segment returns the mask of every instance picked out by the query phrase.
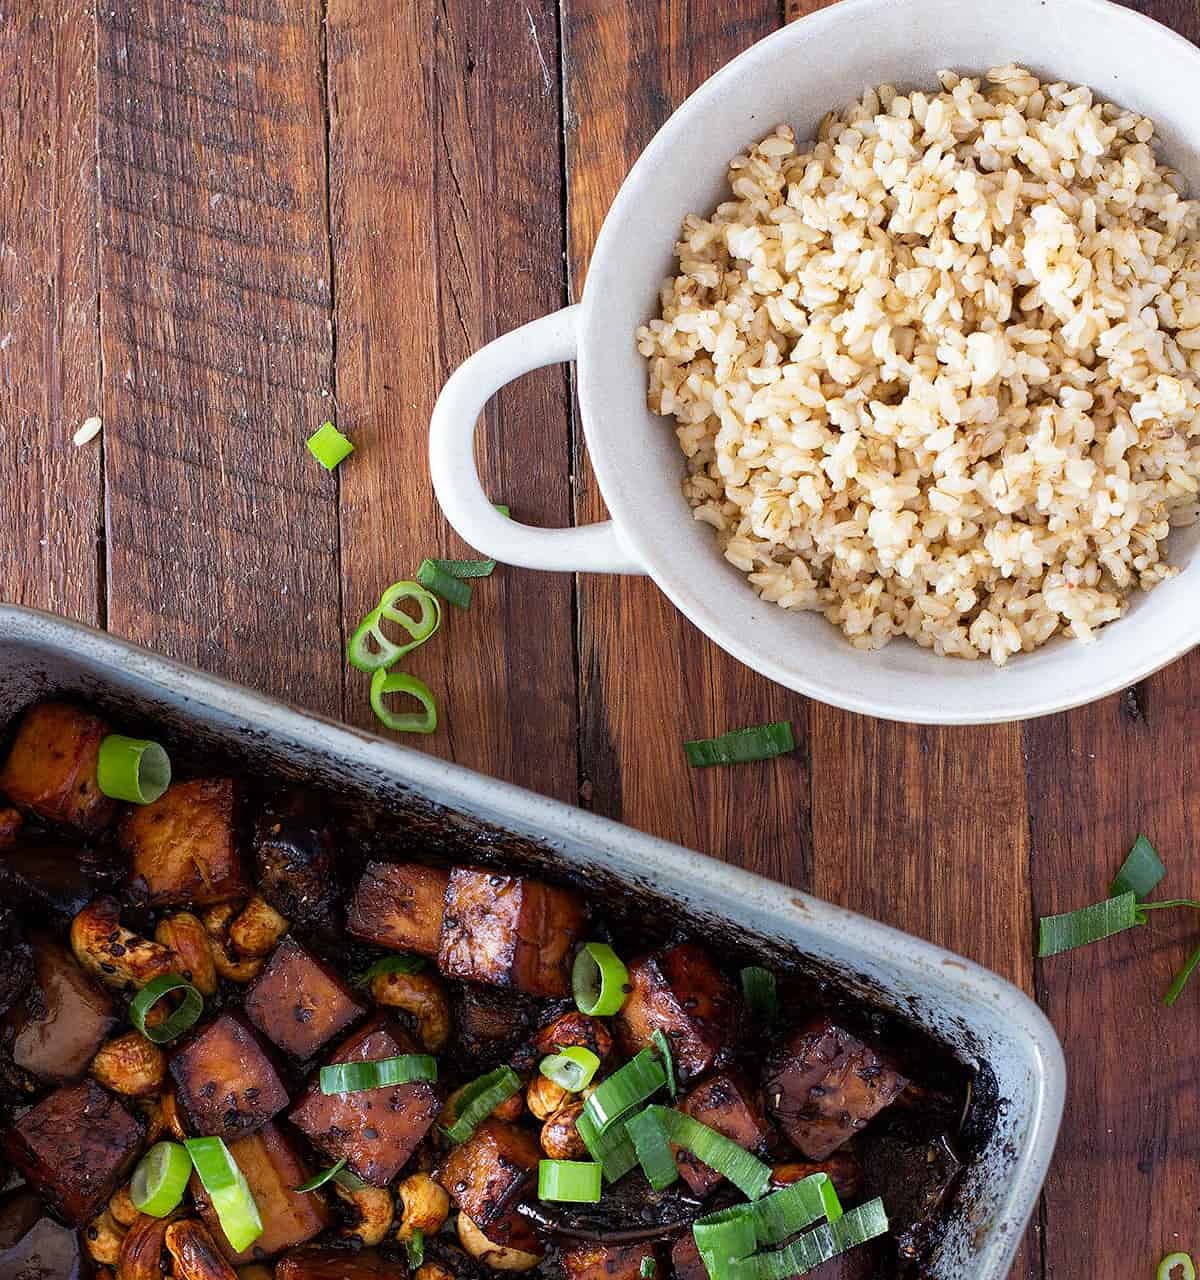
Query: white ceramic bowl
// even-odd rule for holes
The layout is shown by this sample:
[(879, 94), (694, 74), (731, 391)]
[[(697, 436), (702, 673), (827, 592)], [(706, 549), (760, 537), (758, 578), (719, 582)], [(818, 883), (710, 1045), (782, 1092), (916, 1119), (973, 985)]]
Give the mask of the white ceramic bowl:
[[(693, 520), (680, 489), (683, 465), (670, 422), (646, 409), (646, 367), (635, 346), (634, 330), (655, 312), (658, 286), (672, 268), (672, 248), (685, 213), (712, 209), (723, 194), (727, 161), (781, 122), (791, 123), (800, 139), (812, 137), (823, 113), (881, 82), (929, 88), (942, 67), (975, 74), (1012, 60), (1048, 78), (1087, 84), (1100, 94), (1155, 119), (1164, 155), (1200, 193), (1200, 50), (1164, 26), (1104, 0), (844, 0), (766, 38), (714, 75), (673, 114), (636, 162), (612, 205), (594, 249), (582, 302), (507, 334), (471, 357), (447, 382), (430, 423), (433, 484), (448, 519), (470, 544), (501, 561), (547, 570), (647, 573), (696, 626), (735, 657), (780, 684), (849, 710), (920, 723), (976, 723), (1006, 721), (1066, 709), (1128, 686), (1179, 656), (1200, 639), (1199, 527), (1173, 536), (1170, 557), (1186, 571), (1147, 595), (1135, 591), (1131, 609), (1089, 645), (1061, 638), (996, 670), (989, 661), (946, 660), (901, 639), (877, 653), (858, 652), (819, 614), (789, 612), (759, 600), (740, 572), (722, 559), (710, 528)], [(476, 420), (486, 400), (504, 383), (534, 367), (576, 359), (580, 410), (590, 456), (612, 521), (575, 529), (539, 530), (506, 520), (491, 508), (478, 480), (472, 448)]]

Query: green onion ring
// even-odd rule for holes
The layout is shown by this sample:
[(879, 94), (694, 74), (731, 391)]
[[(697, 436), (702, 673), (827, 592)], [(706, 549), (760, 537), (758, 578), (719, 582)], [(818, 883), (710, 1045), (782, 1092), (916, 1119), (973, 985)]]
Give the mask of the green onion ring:
[(510, 1066), (505, 1065), (474, 1079), (463, 1088), (457, 1103), (457, 1112), (452, 1123), (443, 1130), (450, 1141), (457, 1144), (467, 1141), (474, 1133), (479, 1124), (490, 1115), (496, 1108), (522, 1089), (521, 1079)]
[(154, 1144), (141, 1159), (135, 1169), (130, 1182), (130, 1197), (137, 1211), (156, 1218), (163, 1218), (173, 1211), (183, 1199), (192, 1169), (192, 1161), (186, 1149), (178, 1143), (163, 1141)]
[(740, 972), (740, 982), (745, 1003), (755, 1021), (769, 1027), (775, 1020), (778, 1014), (779, 1004), (776, 977), (771, 971), (761, 966), (754, 965), (745, 967)]
[[(387, 588), (377, 605), (367, 614), (353, 634), (347, 646), (347, 659), (356, 669), (369, 673), (392, 666), (402, 657), (428, 640), (438, 629), (442, 621), (441, 605), (439, 599), (416, 581), (400, 581)], [(381, 624), (385, 619), (401, 627), (409, 637), (408, 643), (398, 645), (384, 634)], [(420, 616), (415, 618), (405, 610), (398, 607), (398, 602), (405, 599), (413, 599), (420, 606)], [(368, 641), (374, 641), (374, 649), (368, 646)]]
[(332, 422), (327, 421), (312, 435), (306, 439), (306, 446), (319, 463), (328, 471), (332, 471), (354, 451), (354, 444), (336, 428)]
[(244, 1175), (221, 1139), (215, 1136), (184, 1140), (184, 1145), (203, 1186), (211, 1201), (223, 1231), (231, 1247), (237, 1252), (241, 1252), (263, 1233), (263, 1226), (259, 1211)]
[[(193, 1026), (201, 1016), (205, 1004), (199, 990), (180, 974), (168, 973), (152, 979), (132, 999), (129, 1009), (129, 1016), (136, 1029), (153, 1044), (166, 1044)], [(159, 1024), (151, 1026), (146, 1024), (150, 1011), (163, 997), (177, 991), (184, 991), (184, 996), (180, 1006)]]
[[(428, 734), (435, 732), (438, 722), (437, 706), (433, 694), (427, 685), (415, 676), (378, 669), (373, 673), (370, 690), (370, 703), (377, 717), (386, 727), (395, 731)], [(424, 713), (394, 713), (384, 702), (385, 696), (398, 693), (410, 695), (423, 705)]]
[(584, 1114), (590, 1117), (600, 1135), (617, 1122), (623, 1119), (666, 1084), (666, 1071), (654, 1049), (648, 1048), (641, 1051), (627, 1063), (599, 1084), (584, 1104)]
[(600, 1065), (600, 1059), (594, 1052), (582, 1046), (571, 1046), (560, 1049), (558, 1053), (543, 1058), (539, 1064), (539, 1072), (568, 1092), (579, 1093), (589, 1085)]
[(644, 1256), (641, 1260), (639, 1268), (639, 1275), (642, 1280), (652, 1280), (656, 1271), (656, 1262), (653, 1256)]
[(539, 1162), (538, 1181), (538, 1199), (548, 1201), (594, 1204), (600, 1202), (602, 1191), (602, 1169), (599, 1163), (552, 1159), (543, 1159)]
[(621, 1009), (627, 994), (628, 970), (608, 944), (589, 941), (578, 953), (574, 962), (572, 977), (573, 992), (576, 1004), (580, 1011), (591, 1016), (612, 1016)]
[(1158, 1266), (1156, 1280), (1175, 1280), (1173, 1273), (1176, 1268), (1183, 1268), (1182, 1280), (1196, 1280), (1196, 1268), (1190, 1255), (1184, 1252), (1177, 1252), (1164, 1257)]
[(436, 1082), (438, 1077), (436, 1060), (432, 1056), (423, 1054), (403, 1054), (379, 1060), (337, 1063), (321, 1068), (319, 1075), (320, 1092), (326, 1096), (372, 1090), (420, 1082)]
[(616, 1182), (639, 1164), (638, 1156), (624, 1125), (615, 1125), (601, 1135), (585, 1110), (576, 1118), (576, 1129), (588, 1152), (602, 1168), (604, 1179), (609, 1182)]
[(419, 583), (457, 608), (465, 610), (469, 608), (472, 592), (469, 583), (442, 570), (434, 560), (424, 559), (419, 567), (416, 578)]
[(101, 740), (97, 760), (97, 785), (102, 793), (111, 798), (141, 805), (151, 804), (158, 800), (170, 785), (172, 772), (169, 756), (162, 746), (153, 741), (133, 738), (118, 734), (109, 734)]
[(342, 1158), (338, 1162), (313, 1176), (298, 1186), (292, 1189), (294, 1193), (303, 1194), (316, 1190), (331, 1181), (336, 1179), (346, 1166), (347, 1158)]

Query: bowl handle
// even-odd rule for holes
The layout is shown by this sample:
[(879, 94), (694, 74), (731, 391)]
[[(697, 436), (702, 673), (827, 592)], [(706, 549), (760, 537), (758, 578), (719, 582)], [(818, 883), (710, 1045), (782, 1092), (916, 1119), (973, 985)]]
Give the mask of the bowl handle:
[(535, 569), (637, 574), (646, 572), (624, 543), (613, 521), (568, 528), (542, 529), (514, 522), (497, 512), (482, 488), (474, 457), (473, 445), (477, 421), (486, 403), (502, 386), (523, 374), (546, 365), (576, 358), (580, 307), (574, 304), (498, 337), (466, 360), (451, 376), (440, 393), (430, 422), (430, 461), (434, 489), (446, 517), (467, 543), (486, 555), (506, 563)]

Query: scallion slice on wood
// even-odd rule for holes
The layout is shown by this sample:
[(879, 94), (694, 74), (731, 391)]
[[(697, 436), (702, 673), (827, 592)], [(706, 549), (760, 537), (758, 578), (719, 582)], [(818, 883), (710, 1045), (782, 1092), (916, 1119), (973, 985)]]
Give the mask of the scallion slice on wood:
[[(373, 673), (370, 689), (370, 703), (377, 717), (387, 728), (400, 732), (431, 734), (436, 730), (438, 722), (437, 705), (431, 690), (422, 680), (409, 674), (378, 669)], [(385, 698), (395, 694), (404, 694), (415, 698), (424, 710), (420, 713), (402, 713), (393, 711), (385, 702)]]
[(1130, 891), (1068, 913), (1040, 918), (1038, 957), (1048, 957), (1107, 938), (1144, 922), (1135, 892)]
[(1164, 1257), (1159, 1263), (1156, 1275), (1156, 1280), (1196, 1280), (1197, 1272), (1191, 1256), (1184, 1252), (1177, 1252)]
[[(182, 975), (172, 973), (158, 976), (150, 981), (133, 997), (129, 1009), (130, 1019), (138, 1031), (154, 1044), (167, 1044), (194, 1025), (202, 1014), (204, 1003), (201, 993)], [(148, 1021), (152, 1008), (164, 997), (182, 990), (183, 998), (178, 1007), (163, 1020), (152, 1025)]]
[(1173, 980), (1163, 1000), (1164, 1006), (1171, 1007), (1176, 1003), (1188, 981), (1200, 965), (1200, 947), (1197, 947), (1190, 955), (1182, 968)]
[(1166, 870), (1154, 847), (1144, 835), (1139, 835), (1109, 888), (1109, 897), (1116, 897), (1131, 891), (1139, 898), (1143, 898), (1153, 891), (1165, 876)]
[(151, 804), (160, 798), (170, 785), (172, 773), (170, 759), (164, 748), (158, 743), (111, 733), (100, 742), (97, 760), (97, 785), (102, 793), (111, 798), (141, 805)]
[(771, 1167), (724, 1135), (686, 1114), (663, 1107), (647, 1108), (657, 1113), (663, 1124), (671, 1141), (689, 1151), (692, 1155), (728, 1180), (751, 1201), (759, 1200), (770, 1186)]
[(776, 978), (772, 972), (761, 966), (747, 966), (740, 971), (740, 982), (745, 1003), (754, 1021), (762, 1026), (770, 1026), (775, 1020), (778, 1014), (778, 996)]
[(551, 1159), (544, 1159), (539, 1162), (538, 1181), (538, 1196), (540, 1200), (550, 1201), (593, 1204), (600, 1202), (602, 1190), (602, 1167), (599, 1163)]
[(588, 942), (575, 957), (572, 976), (572, 984), (575, 1001), (581, 1012), (591, 1016), (610, 1016), (616, 1014), (625, 1002), (629, 971), (608, 944), (597, 942)]
[(419, 1228), (414, 1228), (410, 1238), (405, 1242), (410, 1270), (414, 1272), (421, 1267), (424, 1261), (425, 1243), (424, 1231)]
[(458, 1098), (456, 1115), (444, 1131), (450, 1141), (457, 1144), (467, 1141), (474, 1133), (479, 1124), (491, 1114), (493, 1110), (519, 1091), (522, 1086), (521, 1079), (510, 1066), (505, 1065), (475, 1079), (465, 1086)]
[(404, 1054), (374, 1061), (337, 1063), (321, 1068), (319, 1078), (320, 1093), (328, 1096), (390, 1087), (417, 1082), (436, 1082), (438, 1077), (436, 1060), (432, 1056), (421, 1054)]
[(654, 1049), (644, 1049), (600, 1084), (585, 1102), (583, 1114), (589, 1117), (599, 1135), (603, 1135), (608, 1128), (628, 1115), (666, 1084), (666, 1071)]
[(354, 444), (331, 423), (327, 421), (312, 435), (306, 441), (307, 448), (326, 470), (332, 471), (354, 451)]
[(293, 1189), (295, 1193), (300, 1194), (307, 1193), (318, 1189), (331, 1181), (335, 1180), (344, 1169), (347, 1163), (346, 1158), (342, 1158), (333, 1165), (318, 1173)]
[(791, 722), (777, 722), (729, 732), (714, 738), (684, 742), (688, 763), (695, 767), (705, 767), (763, 760), (791, 752), (796, 748)]
[(677, 1085), (674, 1068), (673, 1058), (667, 1035), (657, 1027), (652, 1034), (652, 1044), (658, 1052), (666, 1077), (666, 1084), (669, 1096), (674, 1100), (677, 1095)]
[(443, 572), (455, 578), (465, 580), (486, 578), (494, 572), (497, 562), (493, 559), (434, 559), (430, 562)]
[(652, 1280), (655, 1274), (656, 1268), (656, 1260), (651, 1256), (646, 1256), (641, 1259), (639, 1267), (639, 1275), (642, 1280)]
[(156, 1218), (165, 1217), (174, 1210), (183, 1198), (192, 1170), (192, 1161), (186, 1149), (178, 1143), (163, 1141), (154, 1144), (142, 1158), (135, 1169), (130, 1184), (130, 1198), (138, 1211)]
[(888, 1220), (881, 1200), (875, 1199), (848, 1211), (834, 1223), (824, 1223), (802, 1234), (781, 1250), (755, 1255), (751, 1260), (754, 1280), (785, 1280), (811, 1270), (841, 1253), (886, 1233), (888, 1229)]
[(539, 1064), (539, 1072), (568, 1092), (577, 1093), (586, 1088), (593, 1078), (600, 1065), (600, 1059), (595, 1053), (583, 1046), (569, 1046), (556, 1053), (543, 1058)]
[(263, 1226), (258, 1208), (243, 1174), (222, 1140), (215, 1136), (185, 1140), (184, 1146), (216, 1213), (222, 1229), (232, 1248), (240, 1253), (262, 1234)]
[(469, 583), (444, 571), (433, 559), (424, 559), (421, 564), (416, 576), (418, 582), (448, 602), (463, 610), (469, 609), (472, 591)]
[(601, 1135), (585, 1110), (576, 1120), (576, 1129), (588, 1152), (602, 1166), (605, 1181), (616, 1182), (632, 1170), (638, 1163), (636, 1151), (623, 1125), (614, 1126)]
[(353, 979), (353, 985), (360, 987), (367, 987), (374, 978), (391, 974), (413, 974), (423, 970), (427, 963), (423, 957), (398, 954), (379, 959)]
[[(366, 615), (353, 634), (347, 646), (347, 660), (357, 669), (369, 673), (392, 666), (402, 657), (425, 642), (437, 631), (442, 619), (440, 600), (418, 582), (400, 581), (388, 587), (375, 607)], [(408, 636), (407, 643), (396, 643), (385, 634), (382, 624), (385, 620), (401, 628)], [(420, 610), (419, 616), (414, 616), (399, 605), (406, 600), (413, 600)]]
[(675, 1158), (665, 1127), (653, 1108), (648, 1108), (626, 1119), (624, 1127), (631, 1141), (644, 1174), (652, 1189), (657, 1191), (673, 1184), (679, 1176)]

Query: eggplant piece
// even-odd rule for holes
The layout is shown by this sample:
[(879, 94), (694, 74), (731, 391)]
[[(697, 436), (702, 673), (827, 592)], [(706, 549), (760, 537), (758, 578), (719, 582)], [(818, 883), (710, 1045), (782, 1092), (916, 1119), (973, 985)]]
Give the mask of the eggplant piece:
[(5, 958), (0, 970), (0, 1014), (7, 1012), (28, 989), (32, 981), (34, 972), (32, 950), (17, 916), (5, 906), (0, 906), (0, 954)]
[(25, 842), (0, 856), (0, 896), (11, 907), (40, 916), (48, 915), (73, 917), (95, 897), (99, 886), (112, 879), (113, 868), (98, 854), (86, 846), (50, 841)]
[(777, 1190), (817, 1173), (824, 1173), (829, 1177), (840, 1199), (846, 1202), (856, 1202), (862, 1195), (864, 1180), (863, 1166), (857, 1155), (847, 1149), (840, 1149), (822, 1161), (791, 1161), (773, 1166), (771, 1188)]
[(254, 870), (258, 886), (264, 898), (295, 926), (325, 933), (337, 929), (340, 887), (335, 836), (318, 803), (306, 792), (295, 790), (268, 804), (257, 816), (252, 839)]
[(569, 965), (587, 918), (583, 900), (573, 892), (527, 878), (504, 875), (493, 870), (461, 867), (453, 869), (447, 886), (438, 961), (441, 971), (453, 977), (516, 989), (535, 996), (564, 997), (571, 993)]
[(119, 1101), (89, 1078), (79, 1083), (61, 1088), (44, 1098), (14, 1124), (5, 1137), (5, 1149), (14, 1164), (54, 1211), (71, 1225), (81, 1226), (97, 1214), (131, 1168), (142, 1144), (143, 1125), (126, 1111)]
[(24, 824), (23, 816), (17, 809), (9, 807), (0, 807), (0, 852), (6, 852), (15, 846)]
[(280, 1259), (275, 1268), (275, 1280), (408, 1280), (408, 1267), (397, 1258), (388, 1257), (372, 1249), (355, 1252), (347, 1249), (313, 1247), (296, 1251)]
[(268, 1123), (255, 1133), (229, 1144), (229, 1152), (244, 1175), (262, 1219), (263, 1233), (244, 1251), (236, 1252), (227, 1240), (211, 1202), (197, 1176), (193, 1174), (190, 1187), (199, 1213), (224, 1255), (236, 1265), (271, 1258), (286, 1250), (306, 1243), (332, 1224), (334, 1218), (322, 1192), (296, 1193), (294, 1189), (312, 1177), (312, 1171), (298, 1155), (290, 1141), (276, 1125)]
[(176, 1083), (176, 1095), (195, 1133), (229, 1140), (253, 1133), (289, 1104), (288, 1093), (268, 1053), (255, 1032), (238, 1016), (227, 1011), (171, 1052), (169, 1070)]
[(615, 1021), (618, 1041), (629, 1057), (651, 1044), (654, 1030), (661, 1030), (667, 1038), (678, 1077), (685, 1082), (707, 1074), (729, 1042), (734, 1022), (737, 1000), (733, 986), (699, 945), (685, 942), (660, 953), (635, 959), (629, 966), (629, 994)]
[(568, 1240), (581, 1240), (610, 1245), (666, 1241), (708, 1211), (703, 1203), (689, 1192), (681, 1181), (658, 1192), (650, 1189), (644, 1178), (632, 1174), (605, 1188), (602, 1200), (595, 1205), (521, 1202), (517, 1211), (527, 1218), (544, 1234)]
[(25, 1187), (0, 1197), (0, 1277), (13, 1280), (84, 1280), (92, 1274), (91, 1262), (82, 1251), (79, 1233), (55, 1221), (46, 1214), (38, 1196)]
[(233, 783), (228, 777), (175, 783), (153, 804), (129, 807), (119, 826), (119, 844), (129, 859), (128, 889), (133, 900), (153, 906), (173, 905), (210, 906), (249, 896), (250, 888), (243, 873), (235, 836)]
[(560, 1262), (569, 1280), (641, 1280), (641, 1266), (646, 1259), (655, 1260), (654, 1246), (649, 1243), (614, 1245), (581, 1242), (563, 1251)]
[(37, 704), (25, 712), (0, 776), (0, 789), (17, 808), (33, 813), (54, 824), (70, 827), (88, 835), (98, 835), (110, 825), (117, 812), (117, 802), (101, 793), (96, 777), (100, 743), (110, 730), (106, 722), (92, 713), (67, 703), (50, 701)]
[(450, 991), (453, 1008), (454, 1035), (451, 1045), (456, 1058), (474, 1070), (491, 1067), (509, 1058), (514, 1048), (529, 1033), (535, 1009), (529, 998), (518, 993), (471, 983), (454, 983)]
[(862, 1141), (867, 1195), (884, 1197), (892, 1233), (902, 1258), (913, 1260), (923, 1256), (936, 1230), (942, 1210), (957, 1184), (963, 1165), (946, 1132), (924, 1130), (918, 1123), (905, 1117), (899, 1117), (881, 1130), (870, 1129)]
[[(756, 1097), (745, 1081), (729, 1073), (721, 1073), (708, 1079), (679, 1101), (678, 1110), (692, 1117), (759, 1156), (765, 1156), (770, 1134)], [(723, 1176), (682, 1148), (676, 1148), (676, 1161), (680, 1174), (697, 1196), (706, 1197), (724, 1181)]]
[(794, 1145), (810, 1160), (823, 1160), (863, 1128), (905, 1088), (909, 1080), (881, 1053), (826, 1016), (818, 1015), (791, 1033), (782, 1050), (767, 1061), (765, 1091), (768, 1113), (777, 1122)]
[(93, 983), (68, 950), (47, 936), (35, 938), (33, 961), (36, 983), (23, 1006), (10, 1013), (7, 1023), (12, 1032), (11, 1057), (17, 1066), (44, 1083), (64, 1084), (81, 1078), (98, 1049), (118, 1025), (119, 1019), (111, 995)]
[(441, 1163), (434, 1176), (447, 1192), (456, 1206), (472, 1220), (490, 1240), (493, 1227), (502, 1220), (531, 1182), (542, 1155), (536, 1139), (523, 1129), (494, 1119), (488, 1119), (480, 1124), (471, 1138), (451, 1150)]
[(349, 910), (347, 928), (351, 934), (387, 948), (434, 958), (438, 956), (449, 873), (441, 869), (419, 864), (369, 862), (356, 888)]
[(365, 1015), (366, 1010), (339, 976), (292, 937), (287, 937), (276, 948), (266, 966), (248, 990), (244, 1000), (244, 1011), (251, 1023), (279, 1048), (299, 1062), (308, 1060), (333, 1038)]
[[(432, 1126), (441, 1108), (435, 1087), (426, 1082), (415, 1082), (390, 1088), (331, 1095), (321, 1094), (318, 1079), (314, 1079), (288, 1118), (317, 1148), (334, 1161), (345, 1158), (350, 1171), (374, 1186), (387, 1186), (396, 1176)], [(340, 1045), (330, 1058), (329, 1063), (375, 1061), (418, 1051), (413, 1041), (394, 1021), (381, 1014)]]

